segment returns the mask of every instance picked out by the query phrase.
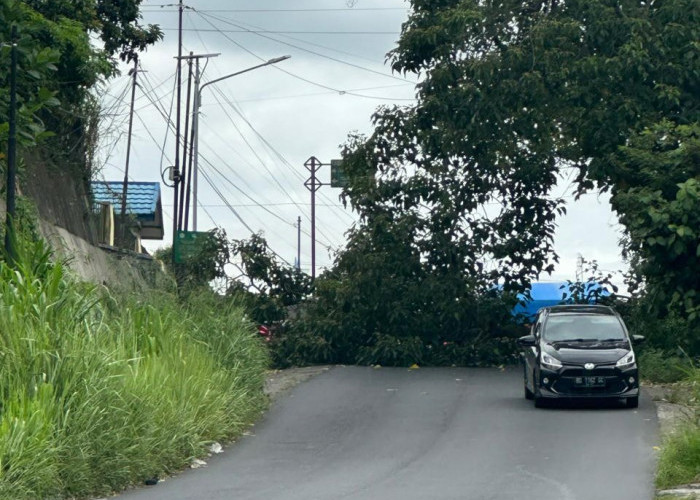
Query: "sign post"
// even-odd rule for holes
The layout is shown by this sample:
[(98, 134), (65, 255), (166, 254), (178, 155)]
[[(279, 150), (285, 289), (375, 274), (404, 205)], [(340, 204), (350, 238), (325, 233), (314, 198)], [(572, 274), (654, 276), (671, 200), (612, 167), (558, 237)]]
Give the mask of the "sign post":
[(211, 232), (181, 231), (177, 231), (173, 249), (173, 258), (174, 262), (180, 264), (184, 263), (191, 258), (197, 255), (201, 250), (203, 246), (211, 236)]
[(332, 159), (330, 164), (331, 168), (331, 179), (330, 183), (331, 187), (336, 187), (343, 188), (348, 187), (349, 181), (346, 174), (343, 169), (342, 164), (342, 160), (338, 159)]

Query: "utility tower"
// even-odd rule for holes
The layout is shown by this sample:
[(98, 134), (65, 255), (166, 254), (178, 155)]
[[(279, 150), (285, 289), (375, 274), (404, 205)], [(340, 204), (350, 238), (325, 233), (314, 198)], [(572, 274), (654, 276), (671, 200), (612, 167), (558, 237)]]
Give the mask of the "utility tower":
[(315, 279), (316, 263), (316, 254), (315, 250), (316, 242), (316, 225), (315, 208), (316, 192), (321, 186), (326, 185), (318, 180), (316, 174), (320, 168), (325, 165), (313, 155), (304, 164), (311, 175), (304, 184), (311, 194), (311, 274), (312, 280)]

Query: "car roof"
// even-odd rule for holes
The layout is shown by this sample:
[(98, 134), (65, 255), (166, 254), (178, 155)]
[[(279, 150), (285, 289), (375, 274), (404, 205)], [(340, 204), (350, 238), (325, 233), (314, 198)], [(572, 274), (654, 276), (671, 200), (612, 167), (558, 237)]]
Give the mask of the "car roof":
[(583, 304), (571, 304), (567, 305), (563, 305), (551, 306), (543, 308), (542, 311), (548, 314), (590, 314), (613, 315), (617, 314), (614, 309), (608, 306)]

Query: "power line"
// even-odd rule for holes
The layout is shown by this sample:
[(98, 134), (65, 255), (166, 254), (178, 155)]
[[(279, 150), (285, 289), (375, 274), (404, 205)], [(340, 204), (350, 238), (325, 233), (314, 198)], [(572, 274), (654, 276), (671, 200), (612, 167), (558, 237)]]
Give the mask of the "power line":
[[(219, 196), (227, 205), (230, 210), (238, 219), (251, 233), (251, 235), (256, 233), (242, 218), (238, 212), (228, 203), (223, 195), (218, 188), (212, 181), (209, 177), (205, 170), (200, 170), (201, 175), (209, 185)], [(290, 263), (276, 252), (268, 245), (268, 249), (275, 255), (279, 258), (286, 264), (291, 267), (293, 267)]]
[[(357, 12), (376, 11), (408, 11), (409, 9), (405, 7), (386, 7), (364, 8), (353, 8), (318, 8), (296, 9), (211, 9), (201, 10), (201, 12), (228, 13), (281, 13), (299, 12), (303, 13), (320, 12), (349, 12), (353, 11)], [(144, 5), (142, 9), (146, 9), (150, 12), (177, 12), (177, 10), (165, 9), (165, 7), (172, 7), (174, 4), (161, 4), (159, 5)]]
[[(302, 182), (305, 180), (302, 174), (295, 169), (288, 160), (271, 145), (257, 130), (243, 114), (240, 110), (234, 108), (239, 115), (248, 125), (254, 133), (258, 136), (265, 146), (269, 148), (294, 175)], [(336, 204), (331, 203), (329, 206), (333, 207), (336, 211), (354, 222), (354, 219)], [(331, 239), (319, 228), (319, 234), (329, 240)], [(324, 193), (322, 193), (318, 196), (322, 196), (327, 201), (331, 202)], [(310, 221), (309, 215), (303, 212), (306, 219)]]
[[(300, 205), (305, 206), (310, 206), (310, 203), (298, 203), (266, 203), (265, 206), (296, 206)], [(256, 207), (260, 208), (260, 204), (256, 203), (252, 203), (250, 204), (232, 204), (232, 206), (241, 208), (246, 207)], [(200, 204), (201, 207), (207, 207), (218, 208), (227, 206), (227, 205), (205, 204), (207, 205)], [(333, 204), (318, 204), (317, 202), (316, 206), (327, 206), (325, 207), (338, 206)]]
[[(273, 37), (266, 36), (264, 33), (275, 33), (264, 30), (251, 30), (235, 22), (220, 17), (204, 14), (202, 15), (218, 20), (218, 21), (235, 27), (247, 32), (305, 52), (336, 62), (385, 77), (405, 82), (411, 82), (405, 78), (400, 77), (375, 70), (358, 65), (317, 52)], [(399, 34), (385, 32), (381, 34)], [(212, 26), (221, 33), (217, 26)]]
[[(413, 101), (416, 99), (409, 99), (371, 96), (334, 88), (324, 84), (319, 83), (293, 73), (278, 66), (272, 66), (275, 70), (280, 71), (294, 78), (312, 85), (343, 95), (348, 95), (358, 97), (385, 101), (389, 100), (398, 101)], [(261, 61), (265, 61), (265, 59), (259, 56), (245, 47), (225, 33), (220, 32), (221, 35), (244, 51)], [(270, 36), (258, 35), (286, 45), (291, 45)], [(215, 28), (218, 28), (210, 21), (203, 17), (206, 22)], [(376, 72), (386, 77), (397, 79), (398, 78), (382, 73)], [(328, 57), (321, 54), (316, 54), (322, 57)], [(300, 50), (308, 51), (306, 49), (300, 48)], [(402, 81), (409, 81), (402, 79), (398, 79)]]
[[(294, 224), (288, 221), (279, 215), (273, 212), (264, 205), (260, 203), (248, 193), (235, 184), (208, 160), (205, 156), (200, 153), (201, 160), (208, 165), (215, 171), (228, 183), (245, 197), (252, 201), (256, 205), (263, 209), (271, 215), (284, 223), (294, 227)], [(158, 103), (154, 102), (154, 106), (161, 115), (166, 121), (170, 129), (173, 129), (172, 121), (169, 116), (165, 115), (164, 111), (159, 108)], [(213, 188), (216, 192), (229, 207), (230, 204), (218, 188)], [(236, 172), (229, 167), (227, 163), (220, 158), (220, 159), (232, 172)], [(242, 217), (236, 212), (237, 218), (238, 216), (243, 223)], [(329, 248), (333, 245), (328, 242), (325, 242)], [(248, 225), (244, 223), (245, 226), (254, 233)], [(152, 136), (150, 137), (157, 143)]]
[[(263, 29), (253, 30), (242, 27), (238, 29), (230, 29), (222, 30), (218, 29), (196, 28), (183, 28), (182, 31), (187, 32), (205, 32), (240, 33), (254, 34), (258, 35), (263, 33), (268, 34), (303, 34), (326, 35), (399, 35), (401, 32), (391, 31), (315, 31), (293, 30), (267, 30)], [(178, 31), (178, 28), (160, 28), (164, 31)]]
[[(245, 122), (264, 144), (282, 160), (282, 164), (288, 167), (298, 178), (303, 183), (303, 178), (279, 152), (263, 137), (246, 117), (236, 104), (227, 99), (221, 89), (215, 87), (215, 90), (232, 108)], [(277, 178), (270, 170), (246, 138), (235, 122), (222, 105), (219, 100), (214, 96), (217, 102), (231, 123), (253, 154), (279, 187), (282, 192), (295, 204), (296, 202), (289, 194), (288, 190), (283, 187), (279, 182)], [(319, 234), (327, 240), (333, 240), (319, 228)], [(309, 221), (309, 216), (303, 211), (299, 205), (296, 205)], [(339, 212), (354, 221), (350, 216), (343, 211)], [(200, 36), (200, 40), (206, 50), (206, 45)], [(338, 205), (331, 205), (337, 210), (339, 210)], [(237, 174), (233, 169), (229, 168), (236, 176)], [(228, 166), (226, 162), (222, 159), (222, 163)]]
[[(338, 53), (377, 64), (379, 62), (374, 59), (363, 56), (324, 45), (318, 43), (312, 42), (308, 40), (287, 35), (282, 34), (283, 37), (289, 39), (308, 45), (313, 46), (324, 49), (329, 51)], [(265, 30), (263, 27), (255, 25), (238, 20), (237, 21), (240, 25), (263, 31)]]
[[(277, 100), (294, 99), (310, 97), (315, 97), (336, 94), (336, 91), (328, 91), (324, 92), (316, 92), (300, 94), (254, 98), (242, 99), (235, 101), (238, 103), (256, 102)], [(407, 84), (397, 84), (395, 85), (390, 85), (367, 87), (353, 89), (349, 89), (349, 92), (353, 92), (401, 87)], [(228, 102), (228, 100), (224, 100), (224, 102)]]
[[(270, 149), (277, 158), (281, 160), (282, 164), (286, 166), (297, 178), (299, 181), (304, 182), (304, 176), (294, 168), (292, 164), (277, 150), (272, 145), (253, 125), (245, 116), (240, 109), (239, 109), (232, 103), (228, 102), (238, 114), (258, 137), (265, 146)], [(342, 214), (354, 221), (345, 211), (341, 211)], [(320, 194), (329, 201), (324, 194)], [(223, 95), (222, 90), (218, 92)]]
[[(300, 209), (302, 209), (291, 196), (288, 191), (280, 182), (277, 177), (271, 172), (269, 168), (245, 137), (232, 118), (221, 104), (221, 102), (215, 97), (215, 98), (229, 120), (251, 151), (279, 188), (282, 193), (287, 197)], [(236, 113), (255, 131), (252, 125), (233, 104), (229, 102), (229, 104)], [(213, 89), (220, 95), (224, 93), (218, 88)]]

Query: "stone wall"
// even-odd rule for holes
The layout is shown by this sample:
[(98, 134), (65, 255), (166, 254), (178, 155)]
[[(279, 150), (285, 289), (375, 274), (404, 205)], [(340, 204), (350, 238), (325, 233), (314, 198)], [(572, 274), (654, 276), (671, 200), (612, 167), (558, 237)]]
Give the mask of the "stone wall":
[(62, 228), (46, 221), (40, 220), (40, 231), (45, 240), (51, 245), (55, 252), (56, 257), (66, 261), (69, 268), (78, 277), (86, 281), (104, 285), (111, 289), (123, 291), (144, 292), (153, 288), (172, 291), (176, 288), (174, 281), (165, 272), (161, 263), (148, 256), (95, 246)]

